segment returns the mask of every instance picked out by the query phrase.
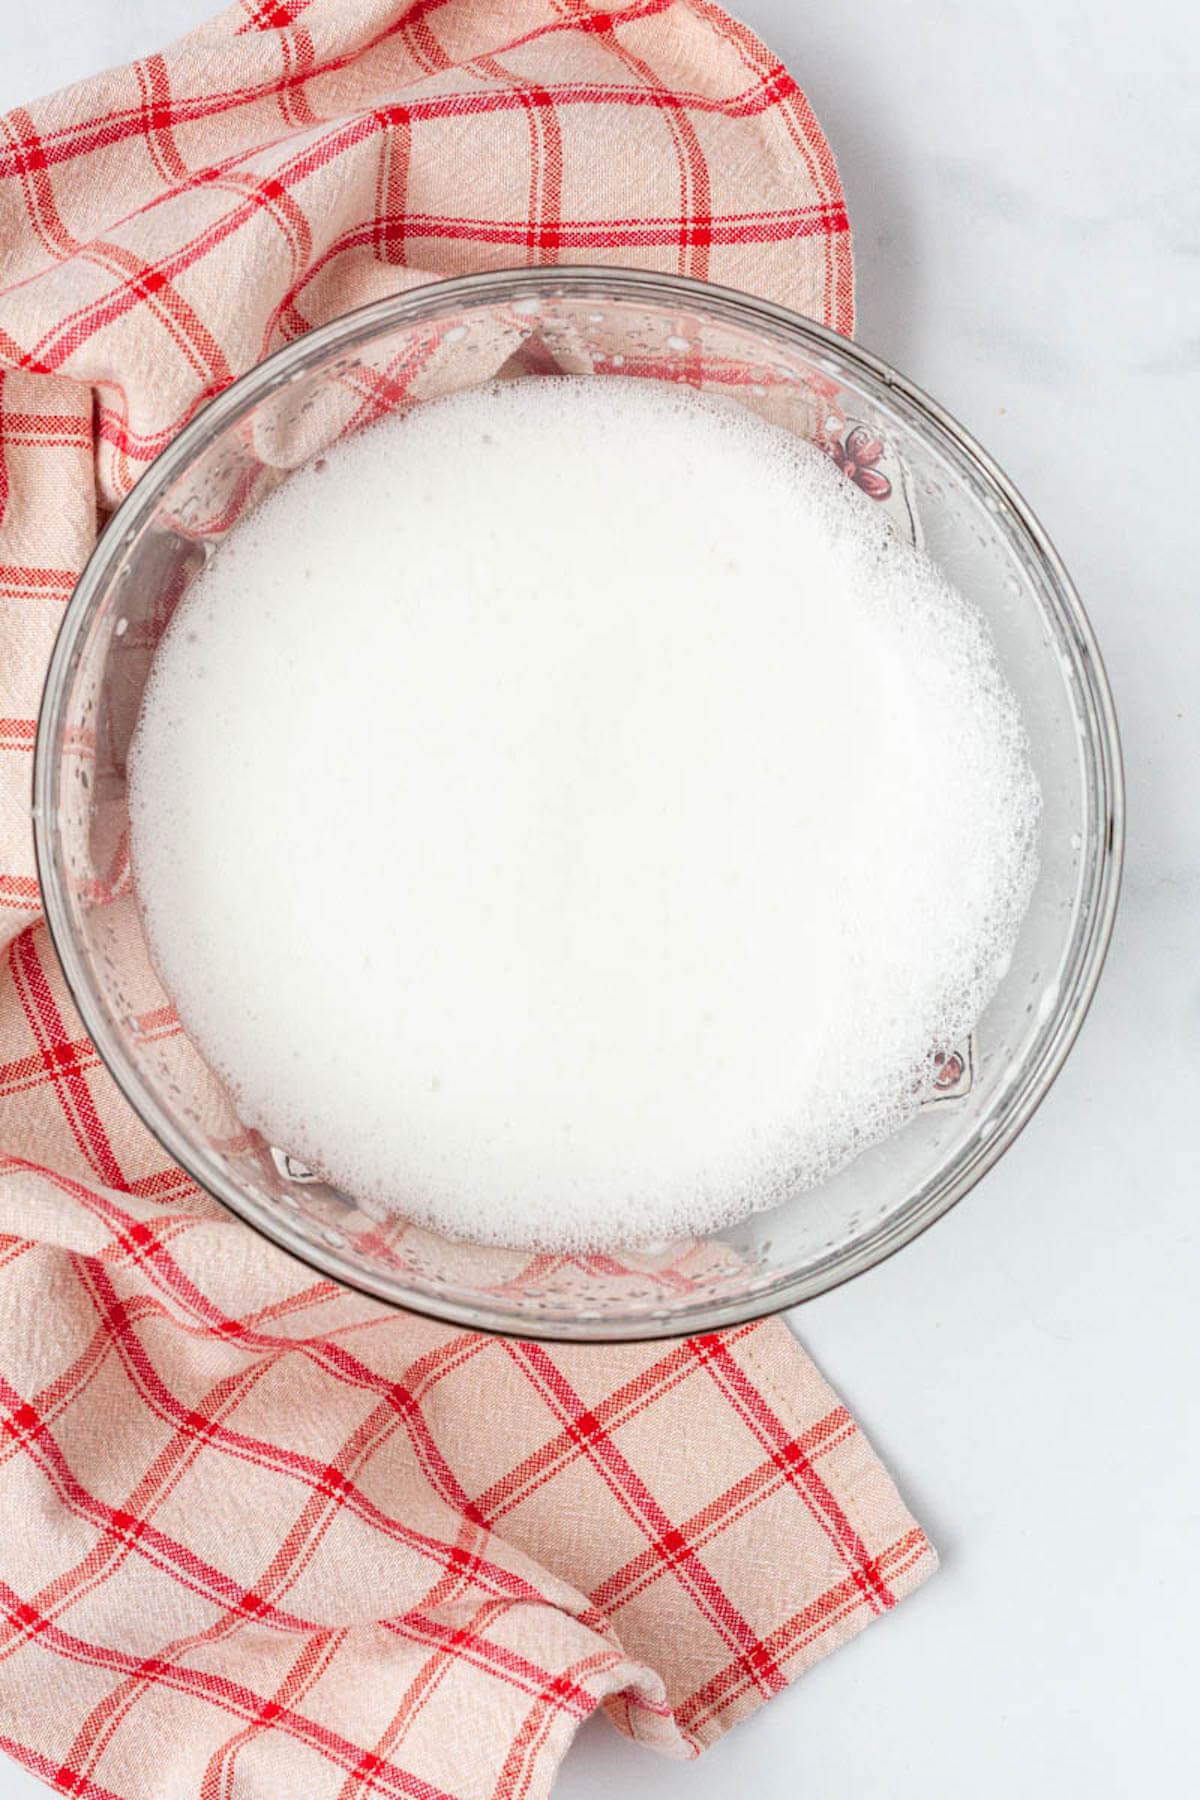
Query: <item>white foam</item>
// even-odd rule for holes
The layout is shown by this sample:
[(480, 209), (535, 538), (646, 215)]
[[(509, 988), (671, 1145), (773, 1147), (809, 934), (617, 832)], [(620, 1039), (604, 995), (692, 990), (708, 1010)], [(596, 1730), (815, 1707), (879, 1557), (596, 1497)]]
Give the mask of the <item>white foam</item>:
[(539, 380), (455, 396), (378, 427), (301, 472), (235, 532), (184, 599), (157, 657), (129, 763), (134, 869), (155, 958), (186, 1026), (237, 1095), (245, 1120), (367, 1202), (469, 1237), (550, 1247), (599, 1246), (704, 1231), (772, 1201), (796, 1178), (812, 1184), (911, 1116), (935, 1053), (973, 1026), (1013, 945), (1034, 877), (1038, 796), (1019, 715), (980, 617), (822, 455), (772, 427), (680, 388), (626, 379)]

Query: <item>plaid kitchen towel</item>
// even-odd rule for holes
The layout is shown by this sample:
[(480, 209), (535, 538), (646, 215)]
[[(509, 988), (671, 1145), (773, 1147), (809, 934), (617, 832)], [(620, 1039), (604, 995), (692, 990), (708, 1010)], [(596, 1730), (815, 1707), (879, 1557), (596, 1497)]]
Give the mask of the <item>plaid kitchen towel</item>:
[(600, 1703), (628, 1734), (669, 1754), (690, 1756), (913, 1588), (933, 1569), (933, 1553), (852, 1419), (778, 1320), (669, 1345), (575, 1348), (485, 1338), (406, 1315), (322, 1281), (226, 1215), (165, 1158), (114, 1089), (72, 1008), (40, 918), (27, 812), (35, 715), (49, 647), (100, 520), (203, 401), (278, 345), (348, 308), (437, 276), (522, 263), (586, 260), (680, 271), (760, 292), (849, 331), (852, 301), (848, 229), (832, 156), (796, 82), (750, 33), (705, 0), (244, 0), (171, 48), (0, 118), (0, 1293), (0, 1747), (63, 1792), (97, 1800), (405, 1797), (414, 1800), (514, 1800), (544, 1794), (576, 1724)]

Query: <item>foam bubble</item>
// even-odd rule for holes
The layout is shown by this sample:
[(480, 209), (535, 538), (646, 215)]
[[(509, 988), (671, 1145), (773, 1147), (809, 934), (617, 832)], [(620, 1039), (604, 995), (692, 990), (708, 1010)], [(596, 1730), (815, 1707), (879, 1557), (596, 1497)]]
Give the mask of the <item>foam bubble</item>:
[(375, 428), (296, 475), (235, 531), (186, 596), (156, 657), (129, 763), (136, 881), (157, 965), (186, 1026), (237, 1095), (245, 1121), (367, 1202), (472, 1238), (549, 1247), (607, 1246), (711, 1229), (824, 1176), (911, 1117), (933, 1060), (974, 1025), (1013, 946), (1034, 878), (1038, 794), (1019, 714), (980, 616), (822, 455), (777, 428), (676, 386), (623, 379), (535, 379), (457, 395)]

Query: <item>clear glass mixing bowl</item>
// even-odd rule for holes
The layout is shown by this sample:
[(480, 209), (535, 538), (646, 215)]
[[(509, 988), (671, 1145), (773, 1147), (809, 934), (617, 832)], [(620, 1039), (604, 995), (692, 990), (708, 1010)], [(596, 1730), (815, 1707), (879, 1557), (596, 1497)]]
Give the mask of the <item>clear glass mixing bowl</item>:
[[(1098, 978), (1115, 910), (1123, 839), (1119, 740), (1108, 685), (1087, 619), (1052, 545), (1003, 474), (946, 413), (899, 375), (843, 339), (773, 304), (682, 279), (578, 268), (489, 274), (421, 288), (334, 321), (275, 354), (211, 402), (159, 457), (105, 529), (69, 605), (48, 674), (37, 740), (34, 829), (46, 912), (66, 976), (98, 1051), (136, 1111), (170, 1154), (233, 1213), (323, 1273), (394, 1303), (475, 1327), (574, 1339), (636, 1338), (712, 1329), (803, 1300), (875, 1264), (936, 1220), (994, 1164), (1045, 1096), (1079, 1028)], [(300, 463), (386, 414), (489, 379), (538, 378), (564, 371), (606, 379), (653, 377), (709, 386), (822, 445), (984, 612), (1022, 705), (1044, 798), (1040, 878), (1009, 970), (971, 1040), (945, 1059), (915, 1120), (825, 1183), (708, 1240), (614, 1256), (531, 1256), (450, 1241), (399, 1221), (380, 1222), (241, 1122), (234, 1104), (180, 1029), (151, 963), (120, 847), (126, 827), (126, 754), (155, 645), (181, 594), (226, 530)], [(252, 833), (254, 819), (230, 819), (230, 831)]]

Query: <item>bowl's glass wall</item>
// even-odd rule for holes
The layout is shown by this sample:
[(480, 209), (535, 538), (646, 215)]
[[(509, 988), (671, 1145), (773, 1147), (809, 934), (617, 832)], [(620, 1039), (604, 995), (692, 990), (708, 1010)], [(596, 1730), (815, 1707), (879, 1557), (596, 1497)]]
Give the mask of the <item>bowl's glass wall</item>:
[[(1120, 830), (1119, 770), (1110, 704), (1085, 621), (1051, 550), (1007, 484), (955, 427), (909, 387), (837, 339), (769, 307), (687, 284), (613, 273), (532, 271), (430, 288), (336, 323), (278, 356), (228, 391), (170, 448), (112, 524), (80, 585), (50, 672), (39, 743), (36, 805), (40, 860), (52, 930), (87, 1024), (124, 1091), (174, 1156), (227, 1205), (321, 1268), (400, 1303), (503, 1329), (580, 1336), (636, 1336), (719, 1323), (812, 1293), (878, 1260), (964, 1193), (1031, 1113), (1070, 1044), (1098, 972), (1114, 905)], [(883, 446), (870, 467), (892, 485), (887, 504), (898, 530), (916, 537), (985, 614), (1022, 705), (1044, 798), (1040, 878), (1010, 969), (975, 1034), (913, 1122), (826, 1183), (709, 1240), (616, 1258), (537, 1258), (449, 1242), (423, 1230), (381, 1224), (249, 1130), (180, 1028), (149, 959), (127, 866), (126, 756), (153, 650), (180, 594), (235, 520), (298, 465), (383, 415), (492, 378), (541, 378), (564, 370), (599, 379), (656, 377), (702, 384), (843, 455), (853, 429)], [(231, 832), (252, 834), (254, 819), (230, 819)]]

